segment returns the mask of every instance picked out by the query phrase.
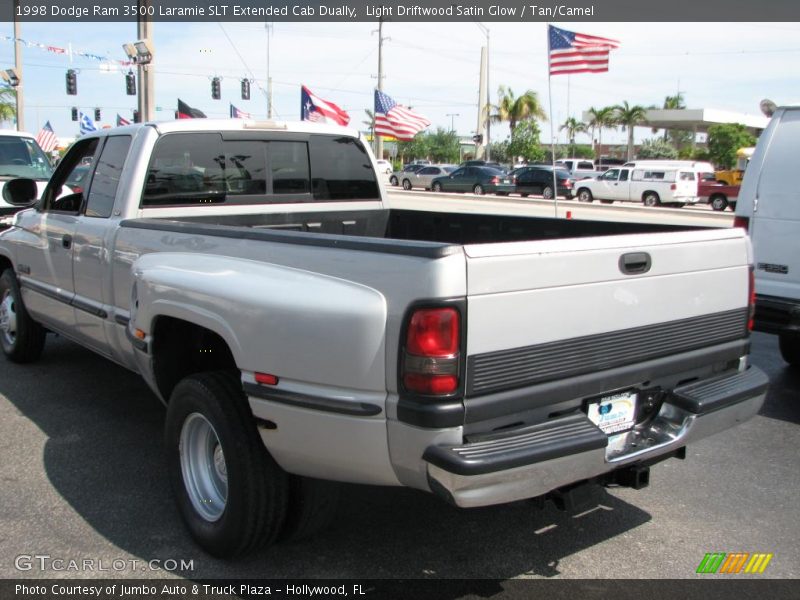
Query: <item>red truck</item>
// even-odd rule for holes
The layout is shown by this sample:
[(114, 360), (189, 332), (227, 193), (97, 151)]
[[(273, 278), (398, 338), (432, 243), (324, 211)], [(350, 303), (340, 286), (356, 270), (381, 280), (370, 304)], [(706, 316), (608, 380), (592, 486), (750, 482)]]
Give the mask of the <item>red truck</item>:
[(716, 211), (724, 211), (728, 206), (733, 211), (735, 208), (739, 193), (740, 185), (730, 185), (711, 180), (701, 177), (698, 186), (698, 194), (701, 203), (708, 203)]

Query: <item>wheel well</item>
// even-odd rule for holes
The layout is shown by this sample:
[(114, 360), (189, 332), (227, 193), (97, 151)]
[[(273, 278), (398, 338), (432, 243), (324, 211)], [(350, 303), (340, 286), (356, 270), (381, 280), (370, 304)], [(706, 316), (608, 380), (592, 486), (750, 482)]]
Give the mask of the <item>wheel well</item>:
[(0, 274), (4, 271), (9, 268), (13, 268), (11, 261), (7, 258), (3, 256), (0, 256)]
[(652, 190), (648, 190), (642, 193), (641, 199), (644, 200), (647, 196), (648, 194), (652, 194), (656, 196), (656, 197), (660, 199), (660, 196), (656, 191)]
[(727, 201), (727, 198), (725, 194), (721, 193), (715, 193), (710, 196), (709, 200), (712, 201), (716, 198), (721, 198)]
[(162, 316), (156, 319), (153, 329), (153, 370), (157, 386), (163, 398), (167, 401), (177, 383), (187, 376), (203, 372), (227, 370), (233, 370), (237, 368), (232, 352), (222, 337), (210, 330), (192, 323), (175, 318)]

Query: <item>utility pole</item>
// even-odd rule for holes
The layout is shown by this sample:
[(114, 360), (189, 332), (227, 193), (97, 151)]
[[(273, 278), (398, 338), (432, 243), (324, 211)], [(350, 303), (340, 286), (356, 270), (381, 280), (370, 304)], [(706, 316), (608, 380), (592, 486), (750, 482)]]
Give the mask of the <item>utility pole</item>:
[(483, 110), (485, 110), (485, 134), (484, 138), (485, 148), (485, 160), (490, 161), (490, 114), (491, 110), (490, 93), (489, 59), (490, 51), (490, 31), (486, 26), (481, 23), (476, 21), (475, 23), (484, 34), (486, 38), (485, 55), (485, 73), (486, 93), (485, 104)]
[[(155, 106), (154, 91), (154, 76), (152, 68), (152, 61), (145, 64), (138, 64), (137, 67), (139, 84), (138, 107), (141, 122), (146, 122), (154, 119)], [(148, 10), (153, 0), (137, 0), (139, 9), (139, 15), (137, 18), (137, 35), (139, 40), (147, 39), (151, 47), (153, 47), (152, 32), (152, 21), (148, 14)]]
[[(384, 19), (382, 15), (379, 19), (379, 27), (377, 31), (378, 35), (378, 81), (377, 88), (379, 91), (383, 91), (383, 59), (382, 50), (383, 42), (390, 39), (382, 37), (382, 30)], [(382, 159), (383, 151), (383, 140), (381, 136), (375, 134), (373, 129), (373, 133), (375, 140), (375, 155), (377, 159)], [(375, 107), (373, 105), (373, 112)]]
[(267, 72), (267, 118), (272, 120), (273, 114), (273, 92), (272, 81), (270, 73), (270, 36), (273, 25), (269, 23), (265, 23), (266, 34), (267, 38), (266, 50)]
[(24, 85), (22, 54), (22, 45), (20, 41), (21, 36), (19, 19), (16, 16), (19, 4), (19, 0), (14, 0), (14, 31), (15, 65), (15, 69), (19, 82), (15, 89), (16, 107), (16, 125), (18, 131), (25, 131), (24, 114), (24, 95), (23, 91)]

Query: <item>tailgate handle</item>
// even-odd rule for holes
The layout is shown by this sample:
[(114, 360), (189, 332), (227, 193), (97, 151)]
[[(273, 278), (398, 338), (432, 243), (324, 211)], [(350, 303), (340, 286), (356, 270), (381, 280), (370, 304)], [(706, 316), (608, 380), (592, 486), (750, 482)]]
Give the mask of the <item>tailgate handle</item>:
[(619, 267), (621, 272), (630, 275), (647, 273), (650, 269), (652, 264), (650, 255), (645, 252), (639, 252), (635, 253), (628, 253), (621, 256), (619, 260)]

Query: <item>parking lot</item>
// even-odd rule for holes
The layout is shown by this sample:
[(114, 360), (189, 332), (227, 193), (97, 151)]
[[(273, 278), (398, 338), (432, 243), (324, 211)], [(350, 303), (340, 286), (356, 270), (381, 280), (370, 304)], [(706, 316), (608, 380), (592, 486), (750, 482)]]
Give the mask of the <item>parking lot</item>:
[[(181, 523), (167, 482), (161, 439), (164, 410), (140, 378), (61, 338), (50, 338), (41, 362), (23, 367), (0, 360), (0, 505), (0, 577), (170, 577), (203, 578), (254, 577), (281, 578), (692, 578), (706, 552), (762, 552), (775, 554), (762, 577), (787, 578), (800, 576), (800, 529), (797, 524), (797, 497), (800, 486), (796, 449), (800, 439), (800, 375), (783, 366), (774, 336), (753, 335), (753, 362), (770, 374), (771, 390), (759, 416), (743, 425), (689, 447), (686, 462), (673, 459), (653, 468), (650, 487), (640, 491), (621, 489), (601, 493), (597, 506), (581, 514), (563, 513), (548, 505), (543, 511), (526, 502), (483, 509), (458, 510), (430, 495), (406, 489), (347, 486), (335, 525), (314, 539), (270, 548), (243, 562), (223, 562), (208, 557), (192, 543)], [(67, 570), (65, 564), (91, 560), (92, 569)]]

